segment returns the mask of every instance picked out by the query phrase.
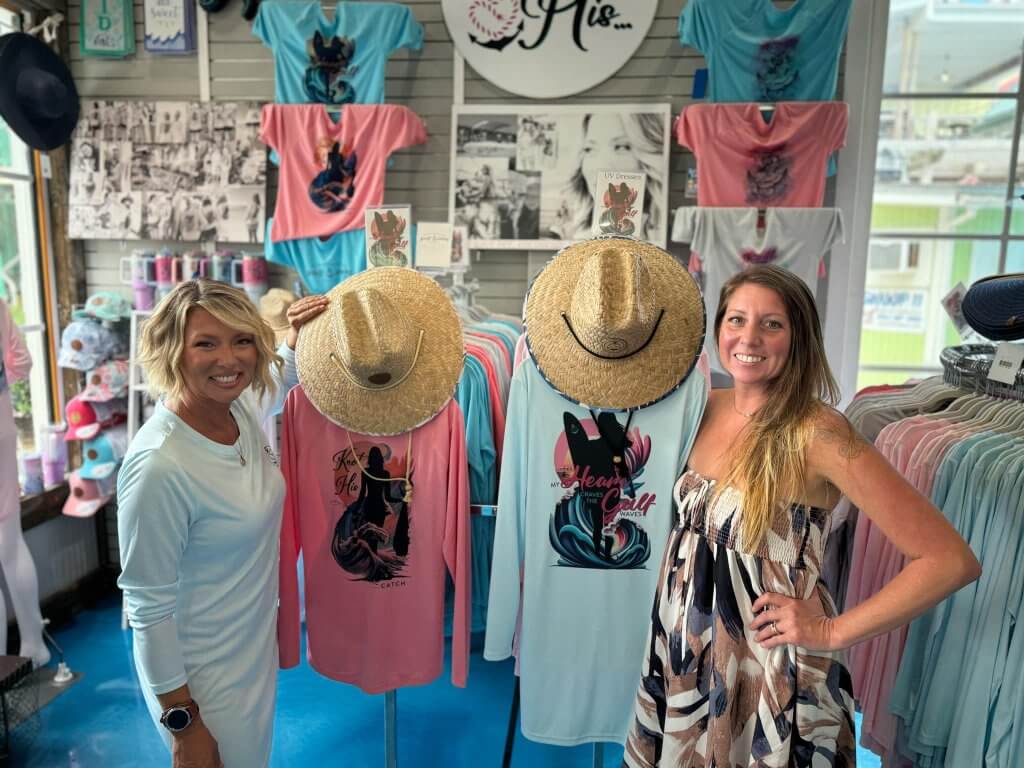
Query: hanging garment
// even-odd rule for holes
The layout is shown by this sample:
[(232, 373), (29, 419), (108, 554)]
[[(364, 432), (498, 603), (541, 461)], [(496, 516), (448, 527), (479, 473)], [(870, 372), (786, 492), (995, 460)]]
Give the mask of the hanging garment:
[(708, 332), (705, 337), (705, 348), (718, 371), (722, 370), (713, 329), (721, 288), (729, 278), (750, 266), (770, 264), (784, 268), (800, 277), (814, 295), (823, 264), (823, 256), (837, 242), (843, 242), (842, 213), (837, 208), (770, 208), (763, 211), (764, 228), (757, 227), (761, 213), (755, 208), (722, 208), (680, 207), (676, 213), (672, 234), (673, 241), (690, 243), (692, 272), (696, 265), (704, 277), (703, 293), (708, 320)]
[(275, 64), (275, 102), (282, 103), (377, 104), (384, 102), (386, 60), (399, 48), (421, 50), (423, 41), (423, 29), (408, 6), (396, 3), (360, 2), (339, 2), (334, 6), (334, 21), (327, 20), (318, 0), (262, 0), (252, 30), (273, 53)]
[(715, 102), (831, 101), (835, 96), (840, 56), (847, 30), (852, 0), (820, 0), (794, 3), (782, 10), (774, 2), (761, 0), (688, 0), (679, 18), (680, 42), (703, 52), (708, 68), (708, 100)]
[(258, 401), (250, 390), (231, 403), (231, 411), (240, 431), (235, 445), (221, 445), (200, 434), (160, 403), (133, 439), (117, 480), (118, 522), (122, 571), (118, 581), (133, 634), (134, 657), (146, 705), (163, 740), (170, 748), (172, 735), (158, 722), (163, 708), (156, 697), (186, 683), (218, 745), (225, 768), (258, 768), (269, 764), (276, 686), (277, 648), (275, 630), (278, 545), (285, 486), (275, 454), (260, 428), (267, 415), (279, 410), (287, 389), (296, 382), (293, 353), (283, 344), (278, 351), (285, 359), (284, 379), (272, 400)]
[(532, 359), (525, 359), (513, 377), (499, 494), (497, 525), (484, 658), (497, 661), (511, 656), (519, 611), (518, 656), (521, 674), (522, 732), (529, 739), (563, 746), (602, 741), (624, 743), (632, 717), (632, 705), (661, 555), (672, 525), (671, 487), (689, 452), (707, 399), (706, 367), (694, 372), (678, 390), (654, 405), (628, 414), (605, 411), (596, 415), (562, 397), (545, 382)]
[(279, 153), (281, 159), (278, 195), (271, 233), (273, 241), (315, 237), (328, 237), (339, 232), (364, 228), (364, 208), (382, 204), (387, 157), (396, 150), (427, 142), (426, 128), (421, 119), (406, 107), (398, 105), (346, 105), (336, 122), (322, 105), (291, 105), (269, 104), (262, 109), (261, 140)]
[(845, 145), (848, 109), (844, 102), (778, 102), (770, 115), (761, 112), (757, 104), (693, 104), (686, 107), (676, 122), (677, 143), (691, 149), (697, 160), (697, 203), (702, 206), (737, 207), (819, 207), (823, 204), (828, 156)]
[(288, 490), (282, 527), (280, 604), (278, 634), (282, 669), (299, 664), (300, 634), (296, 563), (300, 550), (303, 554), (308, 661), (322, 675), (374, 693), (433, 682), (443, 670), (445, 572), (456, 584), (452, 651), (452, 683), (464, 688), (468, 673), (469, 613), (471, 582), (468, 478), (463, 415), (453, 399), (437, 416), (411, 432), (411, 467), (409, 453), (410, 433), (385, 437), (354, 434), (326, 420), (312, 405), (300, 385), (289, 394), (283, 418), (282, 466)]
[(674, 492), (679, 514), (662, 562), (651, 629), (636, 706), (636, 722), (630, 734), (624, 764), (632, 768), (693, 768), (717, 766), (789, 766), (796, 768), (855, 765), (856, 750), (851, 681), (838, 653), (814, 652), (790, 645), (765, 650), (754, 638), (752, 604), (758, 594), (771, 592), (805, 600), (817, 595), (828, 615), (836, 616), (835, 604), (819, 577), (824, 542), (829, 530), (829, 511), (796, 503), (780, 510), (761, 543), (752, 548), (741, 538), (742, 495), (730, 488), (714, 499), (714, 482), (689, 469), (679, 479)]
[(496, 499), (496, 454), (491, 421), (491, 405), (484, 368), (473, 355), (466, 355), (463, 372), (456, 389), (455, 397), (464, 415), (466, 434), (467, 458), (469, 474), (470, 501), (474, 504), (494, 504)]
[(297, 271), (305, 287), (312, 293), (323, 294), (350, 276), (366, 269), (365, 240), (365, 229), (354, 229), (322, 238), (318, 237), (293, 239), (275, 243), (270, 237), (274, 218), (268, 218), (264, 246), (266, 261), (284, 265)]

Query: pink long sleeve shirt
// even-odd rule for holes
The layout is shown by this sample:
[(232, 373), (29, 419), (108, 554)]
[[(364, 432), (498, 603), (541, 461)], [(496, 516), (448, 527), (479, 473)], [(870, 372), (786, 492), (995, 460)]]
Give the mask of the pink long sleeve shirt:
[(452, 683), (464, 688), (468, 676), (469, 620), (471, 585), (468, 472), (463, 416), (457, 403), (452, 399), (434, 419), (412, 431), (412, 496), (405, 502), (408, 470), (409, 433), (386, 438), (350, 433), (321, 416), (298, 385), (289, 394), (284, 410), (281, 460), (287, 488), (282, 529), (278, 633), (281, 668), (299, 664), (300, 626), (296, 564), (299, 552), (303, 552), (308, 661), (313, 668), (326, 677), (355, 685), (370, 694), (432, 682), (443, 670), (445, 572), (451, 574), (455, 587), (452, 651)]

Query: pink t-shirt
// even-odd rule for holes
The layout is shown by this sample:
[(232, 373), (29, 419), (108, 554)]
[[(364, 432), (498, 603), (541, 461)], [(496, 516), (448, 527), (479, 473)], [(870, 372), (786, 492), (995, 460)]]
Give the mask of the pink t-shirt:
[(300, 626), (296, 562), (303, 552), (308, 663), (325, 677), (355, 685), (370, 694), (432, 682), (443, 670), (445, 577), (447, 571), (454, 581), (454, 610), (452, 640), (452, 683), (464, 688), (468, 673), (471, 579), (468, 475), (464, 421), (459, 405), (452, 399), (434, 419), (412, 431), (412, 496), (406, 503), (409, 433), (387, 438), (350, 433), (324, 418), (309, 401), (300, 385), (289, 393), (283, 414), (281, 464), (287, 487), (282, 528), (278, 636), (281, 668), (295, 667), (299, 662)]
[(768, 122), (755, 103), (699, 103), (686, 107), (676, 122), (677, 143), (691, 149), (697, 160), (698, 204), (702, 206), (742, 207), (818, 207), (823, 204), (828, 156), (845, 145), (848, 109), (844, 102), (778, 102)]
[(336, 122), (321, 104), (267, 104), (262, 109), (261, 140), (280, 155), (280, 171), (277, 201), (271, 231), (272, 242), (311, 237), (326, 237), (339, 232), (364, 228), (364, 208), (382, 204), (387, 159), (395, 150), (427, 142), (427, 133), (423, 121), (405, 106), (392, 104), (346, 105)]

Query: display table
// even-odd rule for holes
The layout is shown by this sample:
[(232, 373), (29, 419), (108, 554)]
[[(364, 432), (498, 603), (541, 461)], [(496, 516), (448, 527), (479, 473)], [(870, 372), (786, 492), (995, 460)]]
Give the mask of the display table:
[(3, 724), (3, 738), (0, 744), (0, 767), (8, 765), (9, 753), (9, 728), (7, 698), (7, 693), (32, 673), (32, 663), (30, 659), (17, 656), (0, 656), (0, 706), (2, 706)]

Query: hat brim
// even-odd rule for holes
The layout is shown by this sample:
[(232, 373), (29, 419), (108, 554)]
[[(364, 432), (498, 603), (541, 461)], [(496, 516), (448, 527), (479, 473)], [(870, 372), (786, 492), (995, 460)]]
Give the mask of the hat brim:
[[(424, 424), (438, 414), (452, 397), (463, 369), (464, 351), (461, 324), (452, 302), (436, 282), (413, 269), (400, 267), (380, 267), (354, 275), (328, 292), (329, 309), (302, 327), (296, 350), (296, 363), (299, 381), (312, 404), (327, 419), (348, 430), (366, 435), (387, 436), (404, 433)], [(341, 371), (330, 355), (339, 348), (335, 337), (342, 294), (362, 289), (377, 289), (404, 312), (415, 329), (423, 331), (422, 345), (413, 369), (402, 383), (390, 389), (374, 390), (360, 387)]]
[(989, 340), (1000, 341), (1015, 341), (1024, 339), (1024, 272), (989, 277), (974, 283), (964, 296), (961, 307), (965, 319), (970, 327)]
[[(5, 73), (0, 88), (0, 113), (7, 124), (24, 143), (36, 150), (49, 151), (66, 144), (71, 137), (79, 118), (80, 108), (79, 95), (69, 68), (46, 44), (31, 35), (16, 32), (0, 36), (0, 72)], [(42, 118), (29, 114), (18, 100), (16, 92), (16, 74), (28, 66), (50, 73), (60, 80), (66, 89), (70, 108), (57, 118)]]
[(70, 428), (65, 435), (65, 441), (80, 440), (89, 440), (96, 436), (101, 431), (101, 424), (98, 422), (94, 422), (75, 428)]
[[(527, 346), (543, 377), (557, 391), (572, 402), (587, 406), (619, 410), (636, 409), (653, 405), (674, 392), (690, 375), (700, 355), (706, 330), (706, 314), (700, 290), (687, 270), (668, 253), (650, 243), (620, 238), (603, 237), (573, 244), (560, 251), (534, 280), (527, 295), (524, 319)], [(577, 280), (587, 259), (610, 248), (626, 249), (642, 257), (652, 277), (658, 311), (665, 311), (648, 345), (631, 356), (612, 360), (600, 358), (586, 351), (573, 337), (562, 315), (569, 312)]]
[(79, 471), (80, 477), (89, 480), (103, 480), (111, 476), (117, 467), (118, 462), (104, 462), (91, 464), (87, 462), (83, 464)]
[(70, 496), (65, 503), (62, 511), (65, 516), (81, 518), (94, 516), (97, 511), (110, 501), (112, 496), (101, 497), (97, 499), (81, 500), (74, 497)]

